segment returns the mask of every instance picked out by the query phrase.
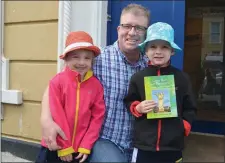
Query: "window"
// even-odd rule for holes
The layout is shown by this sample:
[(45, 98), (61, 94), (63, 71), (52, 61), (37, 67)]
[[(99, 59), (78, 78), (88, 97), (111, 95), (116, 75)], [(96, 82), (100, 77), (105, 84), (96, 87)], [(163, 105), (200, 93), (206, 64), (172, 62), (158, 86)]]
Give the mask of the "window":
[(214, 56), (220, 56), (221, 54), (221, 52), (219, 51), (212, 51), (211, 55)]
[(210, 43), (221, 43), (221, 22), (211, 22), (210, 25)]

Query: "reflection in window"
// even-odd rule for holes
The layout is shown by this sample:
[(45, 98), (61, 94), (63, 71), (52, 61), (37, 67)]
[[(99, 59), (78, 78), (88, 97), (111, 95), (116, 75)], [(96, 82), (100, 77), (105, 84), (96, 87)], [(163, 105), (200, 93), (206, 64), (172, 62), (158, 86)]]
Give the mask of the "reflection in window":
[(220, 51), (212, 51), (211, 55), (213, 56), (217, 56), (222, 55)]
[(203, 63), (202, 68), (204, 71), (204, 77), (201, 86), (199, 94), (199, 100), (202, 102), (215, 102), (218, 107), (221, 107), (221, 103), (222, 87), (222, 82), (223, 66), (222, 55), (221, 57), (219, 52), (218, 54), (216, 51), (216, 53), (209, 55), (204, 59)]
[(210, 34), (210, 42), (213, 43), (220, 43), (221, 41), (221, 22), (211, 22), (210, 25), (211, 23)]

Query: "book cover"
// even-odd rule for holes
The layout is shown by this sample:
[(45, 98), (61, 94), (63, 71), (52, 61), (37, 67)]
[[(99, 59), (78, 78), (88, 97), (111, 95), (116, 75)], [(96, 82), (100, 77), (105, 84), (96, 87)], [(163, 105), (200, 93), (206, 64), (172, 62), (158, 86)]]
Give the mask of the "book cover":
[(160, 76), (154, 76), (144, 77), (145, 93), (146, 100), (154, 100), (157, 104), (157, 106), (151, 112), (147, 113), (147, 119), (165, 118), (176, 117), (177, 117), (177, 112), (176, 93), (175, 88), (174, 75), (164, 75)]

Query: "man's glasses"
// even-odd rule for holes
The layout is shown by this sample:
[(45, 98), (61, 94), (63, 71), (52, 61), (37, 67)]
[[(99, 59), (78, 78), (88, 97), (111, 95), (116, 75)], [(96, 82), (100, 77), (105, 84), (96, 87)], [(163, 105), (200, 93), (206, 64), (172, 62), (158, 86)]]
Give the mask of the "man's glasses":
[(124, 28), (124, 29), (130, 31), (133, 27), (137, 33), (142, 33), (146, 32), (147, 28), (142, 26), (140, 26), (136, 25), (138, 26), (134, 26), (130, 24), (120, 24), (120, 26)]

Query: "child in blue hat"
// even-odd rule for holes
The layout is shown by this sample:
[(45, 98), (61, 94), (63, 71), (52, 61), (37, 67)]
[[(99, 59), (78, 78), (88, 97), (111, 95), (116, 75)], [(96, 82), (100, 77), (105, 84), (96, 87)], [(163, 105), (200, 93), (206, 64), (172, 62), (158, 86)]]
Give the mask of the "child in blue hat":
[[(196, 104), (188, 75), (182, 71), (172, 66), (170, 63), (171, 56), (174, 55), (176, 50), (182, 50), (174, 41), (174, 30), (168, 23), (158, 22), (153, 24), (148, 28), (146, 40), (141, 44), (139, 46), (140, 50), (144, 52), (150, 60), (148, 66), (131, 77), (129, 88), (127, 97), (124, 100), (128, 108), (135, 118), (134, 125), (134, 146), (133, 161), (139, 163), (173, 163), (182, 161), (182, 152), (184, 145), (184, 137), (189, 135), (192, 123), (196, 115)], [(174, 79), (176, 96), (177, 113), (177, 117), (151, 119), (147, 119), (147, 113), (153, 112), (157, 105), (156, 101), (152, 100), (146, 100), (145, 92), (144, 77), (151, 76), (159, 76), (161, 75), (173, 75)]]

